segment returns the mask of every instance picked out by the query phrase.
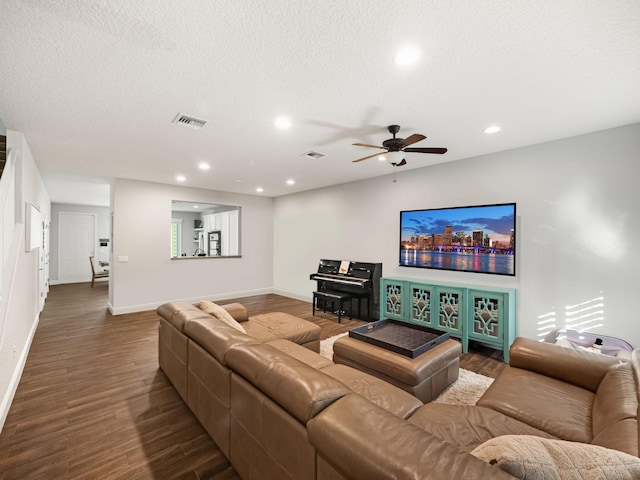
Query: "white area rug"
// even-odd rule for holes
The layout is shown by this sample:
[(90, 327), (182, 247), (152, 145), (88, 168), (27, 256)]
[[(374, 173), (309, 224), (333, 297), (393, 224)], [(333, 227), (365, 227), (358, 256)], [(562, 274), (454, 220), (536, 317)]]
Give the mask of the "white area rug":
[[(493, 383), (494, 379), (489, 377), (460, 368), (458, 380), (451, 385), (440, 394), (437, 398), (432, 401), (435, 403), (441, 403), (463, 405), (475, 405), (479, 399), (484, 393), (489, 386)], [(320, 354), (331, 360), (333, 355), (333, 343), (340, 337), (347, 335), (347, 333), (343, 333), (321, 341), (320, 348)]]

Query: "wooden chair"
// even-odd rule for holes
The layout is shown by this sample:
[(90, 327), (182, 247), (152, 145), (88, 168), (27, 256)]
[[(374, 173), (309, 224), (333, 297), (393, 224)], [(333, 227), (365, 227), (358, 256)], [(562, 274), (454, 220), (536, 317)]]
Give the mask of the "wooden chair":
[(95, 279), (100, 278), (106, 278), (110, 275), (108, 271), (104, 271), (98, 272), (96, 273), (94, 265), (94, 258), (93, 256), (89, 256), (90, 263), (91, 267), (92, 275), (91, 287), (93, 288), (94, 287)]

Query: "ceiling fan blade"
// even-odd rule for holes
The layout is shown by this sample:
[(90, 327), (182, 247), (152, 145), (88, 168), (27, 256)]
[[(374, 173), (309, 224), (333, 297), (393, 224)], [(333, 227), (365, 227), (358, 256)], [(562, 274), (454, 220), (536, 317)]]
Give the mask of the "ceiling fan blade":
[(413, 134), (405, 139), (403, 142), (404, 147), (405, 147), (418, 142), (427, 138), (423, 135), (421, 134)]
[(354, 163), (369, 159), (381, 155), (380, 153), (376, 153), (376, 154), (371, 155), (361, 158), (351, 161)]
[(426, 147), (424, 148), (406, 148), (402, 150), (405, 152), (428, 153), (435, 154), (443, 154), (447, 152), (447, 148), (431, 147)]
[(396, 166), (398, 167), (403, 166), (407, 164), (406, 159), (403, 159), (402, 161), (395, 165)]
[(360, 143), (354, 143), (351, 145), (358, 146), (369, 147), (373, 148), (386, 149), (385, 147), (381, 146), (372, 145)]

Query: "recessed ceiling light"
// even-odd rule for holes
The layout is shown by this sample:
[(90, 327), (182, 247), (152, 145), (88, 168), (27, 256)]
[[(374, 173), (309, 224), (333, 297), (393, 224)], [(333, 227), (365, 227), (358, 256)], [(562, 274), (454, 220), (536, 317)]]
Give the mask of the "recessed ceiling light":
[(398, 51), (394, 57), (394, 62), (396, 65), (404, 67), (411, 66), (417, 63), (420, 58), (421, 54), (420, 50), (416, 47), (412, 45), (407, 46), (403, 47)]
[(286, 182), (287, 185), (293, 185), (295, 184), (295, 180), (293, 179), (288, 179)]
[(208, 170), (211, 168), (209, 164), (206, 162), (201, 162), (198, 164), (198, 168), (202, 170)]
[(494, 125), (487, 127), (484, 131), (484, 133), (489, 134), (491, 134), (499, 132), (501, 129), (500, 127), (496, 125)]
[(184, 182), (186, 181), (186, 177), (183, 175), (178, 175), (175, 177), (176, 181), (180, 182)]
[(256, 190), (256, 192), (261, 193), (265, 190), (261, 187), (257, 187)]
[(290, 119), (288, 117), (284, 116), (280, 116), (276, 118), (275, 122), (275, 126), (280, 129), (286, 129), (290, 128), (292, 124)]

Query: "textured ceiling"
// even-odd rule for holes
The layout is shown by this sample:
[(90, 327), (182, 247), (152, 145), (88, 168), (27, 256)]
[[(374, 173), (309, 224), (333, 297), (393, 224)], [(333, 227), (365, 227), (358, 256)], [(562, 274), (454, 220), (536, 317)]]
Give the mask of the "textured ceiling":
[[(376, 151), (350, 145), (355, 142), (379, 144), (390, 136), (385, 126), (395, 123), (402, 125), (401, 138), (419, 131), (429, 137), (415, 147), (449, 147), (446, 155), (407, 154), (407, 170), (632, 123), (640, 121), (640, 4), (637, 0), (473, 1), (430, 1), (368, 0), (308, 2), (239, 0), (234, 2), (183, 0), (175, 2), (107, 0), (2, 0), (0, 7), (0, 116), (7, 127), (24, 133), (54, 201), (60, 201), (54, 182), (90, 179), (93, 183), (119, 177), (174, 184), (178, 172), (188, 177), (185, 185), (252, 194), (260, 184), (266, 196), (277, 196), (392, 173), (392, 167), (375, 159), (355, 164), (350, 161)], [(411, 42), (422, 50), (422, 58), (413, 68), (400, 68), (391, 61), (398, 48)], [(179, 112), (208, 120), (203, 130), (193, 130), (171, 123)], [(284, 114), (293, 120), (290, 130), (275, 129), (274, 118)], [(311, 149), (328, 154), (317, 161), (300, 156)], [(482, 133), (489, 124), (500, 124), (502, 131), (492, 136)], [(212, 168), (204, 173), (197, 169), (198, 161), (208, 161)], [(291, 177), (296, 185), (284, 184)]]

